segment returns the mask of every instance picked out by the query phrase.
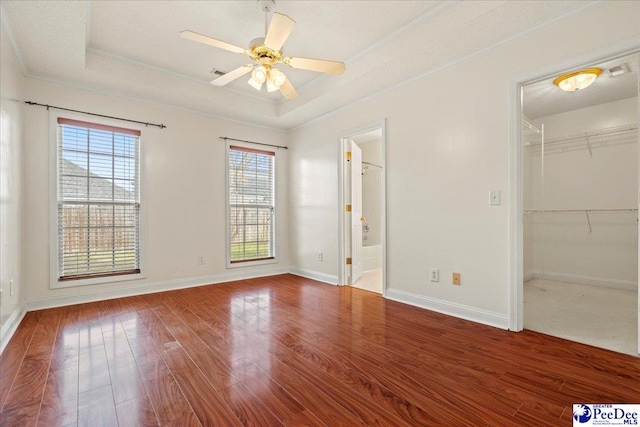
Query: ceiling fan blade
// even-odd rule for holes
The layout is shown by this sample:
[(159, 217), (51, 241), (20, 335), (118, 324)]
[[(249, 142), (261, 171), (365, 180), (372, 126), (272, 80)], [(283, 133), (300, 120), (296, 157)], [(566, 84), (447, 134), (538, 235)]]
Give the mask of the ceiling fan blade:
[(183, 38), (191, 40), (197, 42), (209, 45), (214, 47), (219, 48), (236, 53), (245, 54), (246, 50), (245, 49), (228, 43), (223, 41), (219, 40), (191, 31), (186, 30), (179, 33)]
[(223, 86), (240, 77), (251, 72), (253, 68), (253, 64), (246, 64), (229, 72), (217, 78), (210, 82), (212, 84), (216, 86)]
[(344, 63), (335, 61), (324, 60), (308, 58), (287, 57), (283, 62), (292, 68), (301, 69), (338, 75), (343, 73), (345, 71), (345, 67)]
[(295, 27), (296, 22), (286, 15), (278, 13), (274, 13), (272, 17), (268, 31), (264, 41), (264, 44), (268, 47), (276, 51), (280, 51), (283, 45)]
[(284, 98), (288, 100), (290, 100), (295, 98), (299, 95), (295, 89), (288, 79), (287, 79), (284, 84), (280, 87), (280, 91)]

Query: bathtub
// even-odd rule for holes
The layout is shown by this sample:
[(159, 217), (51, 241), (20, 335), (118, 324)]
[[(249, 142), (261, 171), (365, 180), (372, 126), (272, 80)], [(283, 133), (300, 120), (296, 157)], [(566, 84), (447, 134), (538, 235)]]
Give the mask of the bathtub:
[(362, 247), (363, 267), (363, 271), (373, 270), (382, 268), (382, 245), (369, 245)]

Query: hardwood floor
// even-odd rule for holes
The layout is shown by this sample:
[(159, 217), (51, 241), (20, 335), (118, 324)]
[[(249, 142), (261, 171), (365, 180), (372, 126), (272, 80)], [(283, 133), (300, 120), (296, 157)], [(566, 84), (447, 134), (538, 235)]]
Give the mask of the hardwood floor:
[(379, 295), (349, 287), (333, 287), (289, 274), (39, 311), (28, 313), (0, 358), (0, 426), (100, 426), (200, 426), (321, 426), (512, 425), (535, 426), (572, 425), (572, 403), (640, 403), (640, 359), (532, 332), (512, 333), (386, 300)]

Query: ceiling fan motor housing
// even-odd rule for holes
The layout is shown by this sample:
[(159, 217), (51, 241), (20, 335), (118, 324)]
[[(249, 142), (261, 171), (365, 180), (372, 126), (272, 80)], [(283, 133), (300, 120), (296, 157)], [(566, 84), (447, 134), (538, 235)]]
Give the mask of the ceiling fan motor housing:
[(269, 46), (264, 45), (264, 37), (260, 37), (252, 40), (250, 43), (249, 57), (256, 62), (263, 65), (267, 64), (270, 65), (274, 65), (282, 61), (283, 57), (281, 51), (277, 51), (268, 47)]

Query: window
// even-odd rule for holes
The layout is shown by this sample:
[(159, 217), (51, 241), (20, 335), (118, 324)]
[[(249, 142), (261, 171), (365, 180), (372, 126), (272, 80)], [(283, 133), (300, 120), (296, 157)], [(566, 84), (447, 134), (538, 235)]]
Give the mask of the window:
[(139, 131), (62, 118), (58, 118), (57, 138), (57, 246), (58, 282), (88, 279), (95, 279), (140, 273), (140, 175), (139, 171), (140, 135)]
[(275, 153), (271, 152), (234, 146), (230, 146), (228, 158), (228, 243), (227, 248), (230, 265), (251, 261), (275, 260), (274, 222), (275, 214), (275, 196), (274, 187), (275, 165)]

